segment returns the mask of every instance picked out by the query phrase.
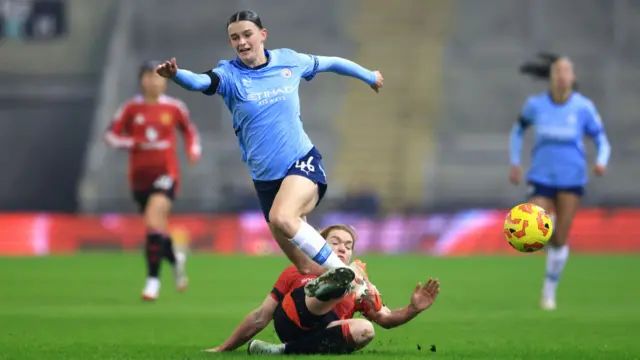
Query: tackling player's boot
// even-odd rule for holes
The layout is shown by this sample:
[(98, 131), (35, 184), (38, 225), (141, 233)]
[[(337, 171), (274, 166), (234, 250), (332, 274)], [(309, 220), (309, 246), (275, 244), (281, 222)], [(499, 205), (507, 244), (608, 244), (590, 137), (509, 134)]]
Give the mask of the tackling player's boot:
[(176, 260), (174, 266), (174, 278), (177, 290), (180, 292), (184, 292), (187, 288), (189, 280), (186, 273), (186, 252), (180, 251), (175, 252), (175, 258)]
[(354, 270), (348, 267), (341, 267), (328, 270), (323, 274), (307, 283), (304, 288), (305, 296), (314, 297), (322, 301), (326, 301), (344, 296), (345, 293), (351, 289), (355, 276)]
[(284, 344), (274, 344), (259, 340), (252, 340), (248, 343), (247, 352), (250, 355), (279, 355), (284, 354), (285, 346)]
[(356, 295), (356, 299), (360, 299), (367, 296), (369, 289), (369, 285), (368, 276), (366, 272), (366, 264), (359, 260), (354, 260), (349, 266), (354, 270), (355, 274), (355, 280), (351, 290)]
[(146, 301), (153, 301), (157, 299), (159, 294), (160, 284), (160, 282), (158, 278), (148, 278), (146, 282), (145, 288), (143, 290), (142, 295), (142, 299)]

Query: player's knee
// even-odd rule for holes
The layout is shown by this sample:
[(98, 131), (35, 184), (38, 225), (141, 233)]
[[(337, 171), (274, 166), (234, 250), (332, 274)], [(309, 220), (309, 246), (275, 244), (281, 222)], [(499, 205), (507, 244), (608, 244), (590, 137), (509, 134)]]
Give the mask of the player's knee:
[(144, 216), (145, 226), (150, 229), (163, 230), (164, 230), (164, 223), (159, 215), (150, 211), (146, 211)]
[(167, 222), (168, 212), (163, 204), (156, 202), (150, 202), (147, 206), (144, 213), (144, 217), (145, 225), (149, 228), (153, 229), (164, 230), (166, 226)]
[(278, 208), (273, 207), (269, 213), (269, 221), (280, 231), (288, 237), (291, 238), (294, 236), (297, 230), (295, 227), (297, 222), (301, 220), (294, 214), (286, 209)]
[(365, 346), (370, 343), (373, 339), (375, 335), (375, 330), (373, 325), (370, 321), (363, 319), (353, 319), (353, 321), (349, 324), (351, 336), (355, 344), (359, 349)]

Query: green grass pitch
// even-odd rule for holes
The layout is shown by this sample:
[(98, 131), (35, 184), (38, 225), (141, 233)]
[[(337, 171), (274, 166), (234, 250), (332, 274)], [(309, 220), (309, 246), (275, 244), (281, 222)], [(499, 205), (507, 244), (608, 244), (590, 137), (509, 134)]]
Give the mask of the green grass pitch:
[[(441, 294), (434, 306), (405, 326), (390, 330), (376, 328), (376, 339), (364, 350), (349, 357), (355, 359), (552, 359), (640, 359), (640, 257), (622, 256), (571, 256), (559, 289), (557, 312), (539, 311), (538, 303), (544, 267), (544, 256), (522, 254), (503, 258), (434, 258), (414, 256), (365, 256), (371, 278), (381, 291), (385, 302), (392, 308), (406, 305), (416, 282), (432, 276), (441, 279)], [(134, 254), (88, 254), (66, 257), (22, 258), (0, 258), (0, 359), (84, 359), (191, 359), (246, 358), (246, 346), (229, 354), (206, 354), (202, 349), (219, 345), (248, 311), (259, 304), (269, 292), (278, 274), (288, 263), (284, 257), (219, 257), (208, 255), (192, 256), (188, 262), (192, 287), (182, 295), (175, 291), (168, 266), (164, 266), (162, 276), (164, 280), (160, 298), (156, 303), (143, 303), (139, 298), (144, 276), (142, 257)], [(257, 337), (270, 342), (277, 339), (271, 325)], [(430, 352), (430, 345), (436, 345), (436, 352)]]

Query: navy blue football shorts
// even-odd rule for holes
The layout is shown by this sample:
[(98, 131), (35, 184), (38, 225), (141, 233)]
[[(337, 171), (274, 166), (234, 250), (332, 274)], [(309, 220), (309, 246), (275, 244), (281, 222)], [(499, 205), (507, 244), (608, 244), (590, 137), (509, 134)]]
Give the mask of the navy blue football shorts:
[[(319, 198), (316, 206), (321, 202), (328, 188), (325, 172), (322, 163), (322, 156), (314, 146), (308, 153), (295, 162), (287, 172), (286, 176), (295, 175), (303, 176), (318, 185), (318, 192)], [(264, 217), (269, 223), (269, 214), (276, 196), (284, 179), (262, 181), (260, 180), (254, 180), (254, 186), (256, 190)]]
[(584, 194), (584, 186), (566, 187), (555, 187), (529, 181), (528, 184), (528, 190), (527, 190), (529, 198), (536, 197), (543, 197), (551, 199), (556, 199), (558, 192), (567, 192), (572, 193), (581, 198)]

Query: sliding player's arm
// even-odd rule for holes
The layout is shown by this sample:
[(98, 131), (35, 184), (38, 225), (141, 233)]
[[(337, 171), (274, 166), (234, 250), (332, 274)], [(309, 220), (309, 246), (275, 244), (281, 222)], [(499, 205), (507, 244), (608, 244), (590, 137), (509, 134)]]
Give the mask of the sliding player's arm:
[[(373, 310), (367, 311), (364, 314), (368, 319), (378, 324), (385, 329), (390, 329), (404, 324), (410, 321), (423, 311), (427, 309), (433, 304), (439, 293), (440, 284), (438, 280), (429, 279), (424, 286), (420, 283), (418, 283), (411, 297), (410, 304), (402, 308), (392, 310), (385, 306), (381, 306), (378, 311)], [(374, 304), (379, 301), (379, 296), (374, 300)]]
[(290, 291), (295, 279), (293, 278), (297, 272), (294, 267), (289, 267), (282, 272), (275, 283), (270, 293), (260, 306), (248, 314), (244, 319), (237, 327), (229, 338), (220, 346), (209, 351), (213, 352), (228, 351), (232, 351), (245, 344), (266, 327), (272, 319), (278, 303), (283, 299), (285, 294)]
[(228, 351), (232, 351), (245, 344), (266, 327), (270, 322), (278, 302), (270, 294), (259, 307), (250, 312), (236, 328), (228, 339), (220, 346), (214, 349), (215, 352)]

